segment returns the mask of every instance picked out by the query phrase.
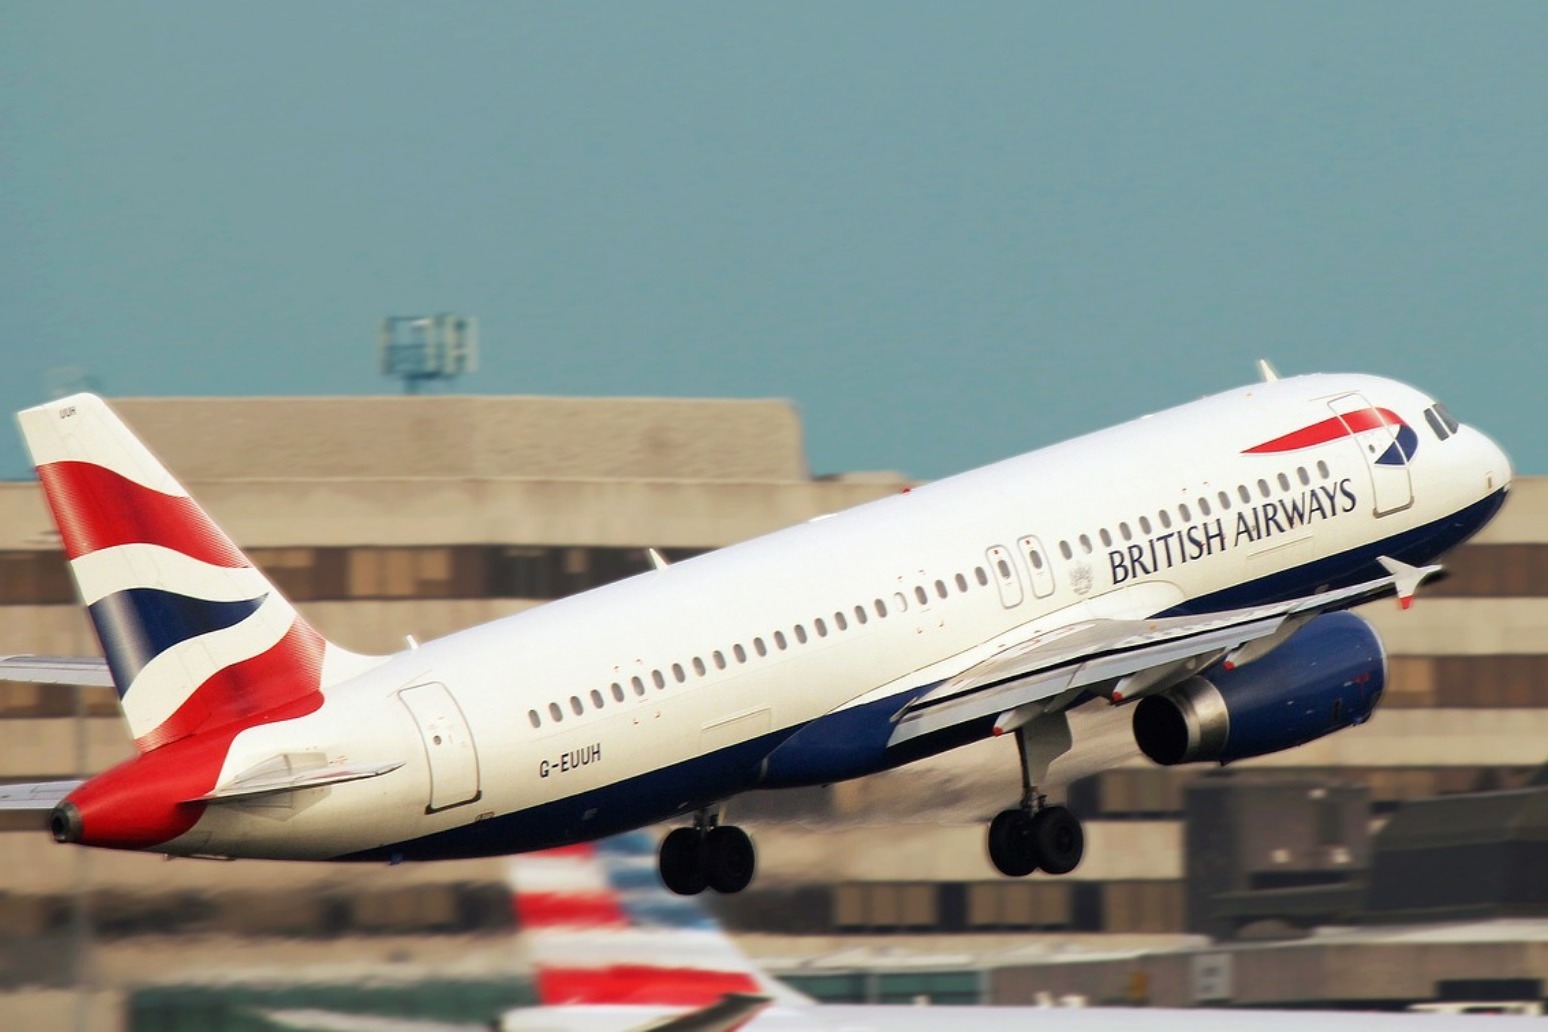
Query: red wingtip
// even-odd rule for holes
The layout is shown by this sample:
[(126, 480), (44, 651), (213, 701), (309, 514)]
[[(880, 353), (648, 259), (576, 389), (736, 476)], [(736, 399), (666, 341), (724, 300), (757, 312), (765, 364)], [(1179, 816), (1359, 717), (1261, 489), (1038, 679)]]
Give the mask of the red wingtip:
[(1413, 601), (1413, 595), (1400, 597), (1399, 600), (1400, 608), (1405, 611), (1411, 608)]

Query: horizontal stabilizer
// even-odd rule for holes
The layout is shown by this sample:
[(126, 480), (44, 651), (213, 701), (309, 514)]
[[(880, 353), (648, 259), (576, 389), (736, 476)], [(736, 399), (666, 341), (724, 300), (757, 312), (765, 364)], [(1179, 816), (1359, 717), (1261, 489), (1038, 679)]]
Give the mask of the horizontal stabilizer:
[(50, 810), (81, 784), (80, 780), (0, 785), (0, 811), (43, 811)]
[(320, 754), (284, 754), (265, 761), (194, 801), (219, 802), (242, 800), (258, 796), (308, 789), (377, 777), (400, 768), (405, 761), (355, 766), (320, 765)]
[(114, 683), (106, 661), (97, 657), (82, 657), (35, 655), (0, 656), (0, 680), (25, 683), (112, 687)]
[(731, 1032), (742, 1027), (771, 1002), (768, 997), (739, 993), (730, 993), (715, 1003), (688, 1013), (659, 1020), (641, 1027), (639, 1032)]

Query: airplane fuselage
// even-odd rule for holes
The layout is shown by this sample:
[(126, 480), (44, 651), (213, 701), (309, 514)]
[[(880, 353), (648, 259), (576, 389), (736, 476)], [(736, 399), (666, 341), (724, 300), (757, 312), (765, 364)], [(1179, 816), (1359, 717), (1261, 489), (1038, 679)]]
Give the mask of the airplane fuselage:
[[(206, 807), (188, 829), (154, 848), (164, 852), (308, 859), (426, 859), (511, 853), (593, 838), (701, 808), (754, 787), (821, 783), (871, 772), (986, 736), (989, 722), (973, 721), (896, 747), (888, 745), (891, 716), (925, 690), (1037, 630), (1089, 618), (1139, 619), (1202, 613), (1287, 599), (1380, 576), (1377, 556), (1426, 563), (1476, 532), (1502, 504), (1511, 477), (1507, 459), (1487, 437), (1465, 425), (1442, 438), (1426, 424), (1433, 399), (1400, 383), (1363, 376), (1313, 376), (1245, 387), (940, 481), (426, 643), (329, 689), (316, 711), (235, 733), (214, 782), (222, 784), (278, 754), (325, 757), (333, 765), (402, 765), (381, 776)], [(1402, 424), (1350, 425), (1354, 410), (1394, 413)]]

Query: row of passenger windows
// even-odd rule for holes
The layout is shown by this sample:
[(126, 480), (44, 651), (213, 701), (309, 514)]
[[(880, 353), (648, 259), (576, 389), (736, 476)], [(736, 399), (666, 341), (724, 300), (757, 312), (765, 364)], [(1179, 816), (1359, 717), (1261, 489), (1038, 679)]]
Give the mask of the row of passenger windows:
[[(593, 710), (604, 709), (610, 697), (613, 703), (623, 703), (631, 693), (637, 697), (646, 696), (649, 684), (662, 691), (671, 682), (686, 684), (691, 676), (703, 679), (712, 669), (719, 671), (801, 645), (907, 611), (910, 602), (905, 592), (896, 592), (888, 600), (878, 597), (868, 606), (858, 603), (850, 611), (838, 610), (829, 617), (818, 617), (812, 621), (810, 631), (804, 623), (795, 624), (788, 635), (782, 630), (776, 630), (766, 639), (761, 636), (752, 638), (750, 649), (738, 642), (728, 651), (714, 650), (707, 659), (695, 655), (686, 666), (679, 662), (609, 684), (606, 690), (590, 689), (589, 698)], [(911, 592), (918, 605), (928, 605), (932, 599), (945, 600), (953, 594), (967, 594), (974, 584), (982, 588), (990, 583), (987, 571), (982, 566), (974, 568), (972, 577), (960, 572), (949, 579), (935, 579), (932, 584), (915, 585)], [(567, 708), (555, 700), (547, 705), (547, 720), (554, 723), (563, 722)], [(578, 694), (568, 698), (568, 711), (576, 717), (586, 712), (585, 700)], [(544, 726), (545, 715), (536, 708), (528, 712), (529, 721), (534, 729)]]
[[(1210, 518), (1218, 510), (1223, 513), (1233, 509), (1233, 499), (1230, 490), (1218, 490), (1213, 501), (1205, 494), (1201, 494), (1194, 503), (1201, 518)], [(1144, 514), (1135, 521), (1140, 539), (1153, 536), (1158, 526), (1162, 533), (1172, 530), (1174, 523), (1171, 509), (1159, 509), (1154, 522)], [(1135, 540), (1134, 527), (1127, 521), (1118, 523), (1116, 536), (1106, 527), (1099, 529), (1096, 536), (1103, 548), (1113, 548), (1117, 539), (1127, 543)], [(1095, 550), (1092, 538), (1083, 532), (1072, 542), (1068, 539), (1058, 542), (1059, 553), (1066, 560), (1072, 560), (1077, 549), (1087, 556)], [(1186, 525), (1194, 520), (1194, 508), (1185, 502), (1175, 507), (1179, 524)], [(1248, 484), (1238, 484), (1235, 493), (1241, 504), (1250, 505), (1254, 500), (1253, 490)], [(1264, 500), (1271, 498), (1274, 492), (1269, 479), (1259, 478), (1256, 482), (1257, 496)], [(1282, 492), (1288, 492), (1295, 486), (1289, 473), (1279, 472), (1274, 479)], [(1309, 470), (1302, 465), (1293, 472), (1300, 486), (1311, 486), (1313, 477)], [(1029, 559), (1035, 571), (1044, 569), (1044, 557), (1034, 548), (1029, 551)], [(1324, 481), (1331, 479), (1331, 471), (1324, 461), (1316, 462), (1316, 474)], [(1009, 577), (1008, 569), (1001, 574)]]

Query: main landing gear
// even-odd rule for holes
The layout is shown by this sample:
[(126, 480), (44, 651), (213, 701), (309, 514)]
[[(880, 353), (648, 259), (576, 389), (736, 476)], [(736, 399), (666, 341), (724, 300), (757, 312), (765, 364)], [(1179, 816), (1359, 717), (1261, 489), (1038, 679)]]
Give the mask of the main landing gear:
[(720, 824), (717, 818), (701, 812), (696, 816), (694, 826), (674, 829), (662, 842), (659, 855), (659, 870), (662, 881), (670, 891), (680, 895), (696, 895), (707, 887), (724, 894), (739, 893), (751, 882), (755, 868), (755, 853), (749, 836), (739, 827)]
[(1077, 867), (1084, 853), (1084, 835), (1079, 819), (1064, 806), (1047, 806), (1037, 786), (1045, 781), (1050, 762), (1071, 747), (1072, 740), (1064, 711), (1031, 719), (1015, 728), (1022, 773), (1022, 797), (1018, 807), (1000, 812), (989, 825), (987, 840), (990, 859), (1000, 872), (1011, 877), (1022, 877), (1040, 869), (1053, 876), (1067, 873)]

